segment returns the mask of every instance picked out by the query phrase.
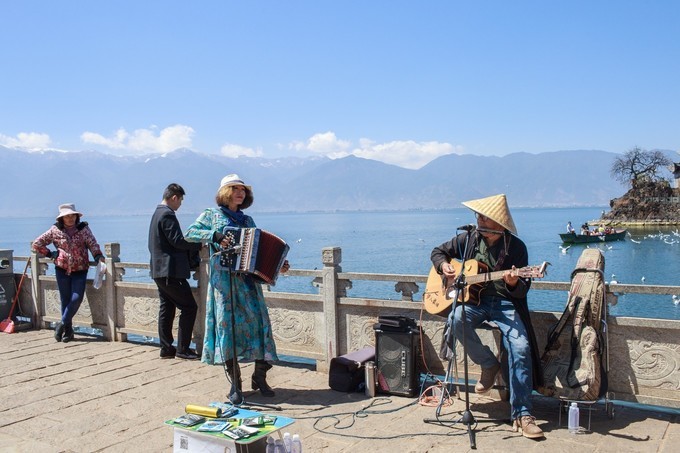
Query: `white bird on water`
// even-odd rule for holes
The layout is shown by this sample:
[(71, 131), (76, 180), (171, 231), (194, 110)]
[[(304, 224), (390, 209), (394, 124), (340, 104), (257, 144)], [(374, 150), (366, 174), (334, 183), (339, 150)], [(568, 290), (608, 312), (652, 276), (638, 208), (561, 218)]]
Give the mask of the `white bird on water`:
[(570, 245), (566, 247), (561, 246), (563, 245), (558, 246), (560, 247), (562, 253), (565, 254), (567, 253), (567, 250), (572, 246)]
[(615, 274), (612, 274), (611, 277), (610, 284), (618, 284), (618, 280), (617, 282)]
[(641, 282), (644, 284), (646, 279), (645, 278), (643, 275), (641, 278)]
[(678, 295), (672, 295), (672, 299), (674, 304), (676, 305), (680, 305), (680, 296)]

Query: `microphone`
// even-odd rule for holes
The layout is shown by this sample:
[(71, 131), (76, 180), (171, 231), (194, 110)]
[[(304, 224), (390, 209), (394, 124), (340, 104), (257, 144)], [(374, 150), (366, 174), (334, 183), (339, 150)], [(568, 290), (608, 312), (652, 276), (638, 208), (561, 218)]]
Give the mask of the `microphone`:
[(457, 230), (461, 230), (470, 232), (475, 230), (477, 227), (477, 226), (473, 224), (469, 224), (467, 225), (463, 225), (458, 227)]
[(239, 244), (240, 245), (235, 245), (229, 248), (225, 249), (224, 248), (220, 253), (229, 255), (230, 254), (235, 254), (240, 253), (241, 250), (243, 246)]
[(239, 254), (243, 246), (240, 243), (231, 247), (222, 250), (218, 252), (220, 257), (219, 263), (222, 267), (226, 267), (231, 269), (234, 265), (230, 262), (232, 261), (231, 256)]

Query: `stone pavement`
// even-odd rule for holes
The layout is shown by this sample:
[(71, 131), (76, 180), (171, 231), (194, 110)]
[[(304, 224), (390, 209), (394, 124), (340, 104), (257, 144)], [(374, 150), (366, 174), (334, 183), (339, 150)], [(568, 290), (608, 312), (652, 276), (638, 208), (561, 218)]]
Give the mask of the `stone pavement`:
[[(0, 335), (0, 452), (173, 452), (173, 430), (162, 422), (182, 414), (185, 404), (205, 404), (226, 399), (227, 382), (222, 368), (205, 365), (197, 361), (160, 360), (157, 346), (118, 342), (105, 342), (95, 337), (77, 335), (75, 340), (67, 344), (55, 342), (51, 329)], [(465, 425), (447, 423), (440, 425), (423, 422), (435, 415), (435, 408), (418, 405), (416, 398), (385, 396), (372, 399), (359, 393), (347, 394), (329, 390), (327, 374), (316, 372), (306, 365), (280, 364), (270, 371), (270, 383), (277, 393), (275, 398), (264, 398), (246, 391), (246, 402), (276, 404), (283, 409), (278, 414), (297, 419), (288, 431), (301, 435), (304, 452), (394, 451), (405, 452), (429, 452), (470, 451), (470, 440)], [(507, 403), (472, 394), (471, 409), (477, 423), (474, 429), (478, 451), (663, 452), (680, 451), (680, 432), (679, 415), (615, 405), (615, 419), (611, 420), (601, 406), (592, 412), (591, 432), (577, 435), (569, 434), (565, 426), (558, 427), (559, 404), (557, 400), (536, 396), (534, 415), (546, 434), (546, 440), (536, 441), (524, 438), (510, 429)], [(464, 401), (456, 399), (453, 405), (442, 410), (442, 419), (458, 420), (465, 407)], [(244, 366), (245, 389), (250, 390), (248, 376), (253, 370), (251, 364)], [(581, 411), (582, 426), (586, 424), (587, 413)]]

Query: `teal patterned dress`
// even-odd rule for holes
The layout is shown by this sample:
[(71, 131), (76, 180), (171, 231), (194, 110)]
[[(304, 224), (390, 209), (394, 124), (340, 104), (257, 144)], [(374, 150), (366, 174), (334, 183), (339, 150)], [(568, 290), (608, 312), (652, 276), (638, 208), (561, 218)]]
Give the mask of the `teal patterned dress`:
[(214, 255), (218, 248), (212, 241), (215, 231), (225, 234), (230, 230), (256, 227), (253, 219), (239, 210), (235, 212), (224, 208), (209, 208), (202, 213), (188, 229), (185, 235), (186, 240), (190, 242), (200, 242), (210, 244), (210, 278), (206, 303), (206, 315), (204, 344), (201, 362), (216, 365), (232, 359), (232, 332), (230, 296), (234, 294), (236, 353), (239, 358), (245, 361), (261, 360), (274, 361), (278, 359), (268, 312), (260, 283), (249, 275), (240, 273), (232, 273), (230, 282), (230, 273), (222, 268), (219, 263), (219, 255)]

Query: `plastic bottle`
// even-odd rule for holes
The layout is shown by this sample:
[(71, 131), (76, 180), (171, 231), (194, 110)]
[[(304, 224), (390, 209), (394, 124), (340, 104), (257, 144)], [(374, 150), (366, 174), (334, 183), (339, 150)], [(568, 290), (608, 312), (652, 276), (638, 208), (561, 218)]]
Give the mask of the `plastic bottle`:
[(100, 261), (99, 262), (96, 267), (95, 274), (93, 280), (93, 286), (95, 289), (99, 289), (102, 285), (105, 273), (106, 273), (106, 265), (104, 262)]
[(276, 449), (275, 440), (272, 436), (268, 436), (266, 442), (267, 443), (266, 448), (266, 453), (276, 453)]
[(580, 425), (579, 414), (579, 408), (577, 402), (572, 402), (569, 408), (568, 423), (568, 428), (570, 433), (575, 434), (579, 432)]
[(285, 447), (283, 441), (280, 439), (276, 439), (275, 441), (275, 445), (274, 452), (277, 453), (286, 453)]
[(284, 432), (283, 437), (283, 443), (286, 452), (291, 452), (291, 444), (292, 440), (291, 435), (289, 432)]
[(295, 433), (292, 437), (291, 445), (291, 449), (290, 453), (302, 453), (302, 443), (299, 435)]

